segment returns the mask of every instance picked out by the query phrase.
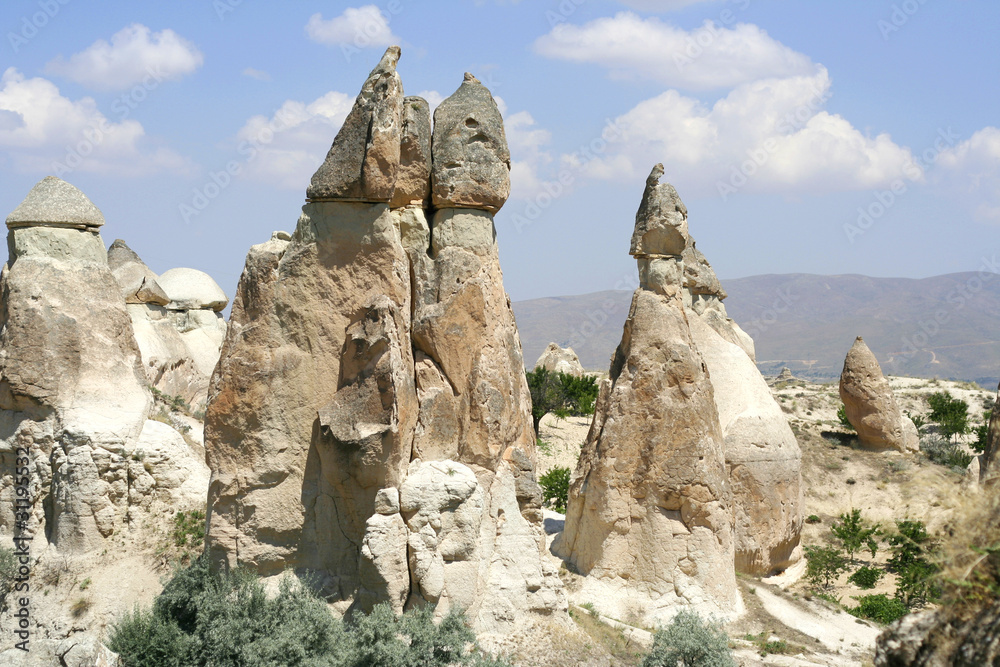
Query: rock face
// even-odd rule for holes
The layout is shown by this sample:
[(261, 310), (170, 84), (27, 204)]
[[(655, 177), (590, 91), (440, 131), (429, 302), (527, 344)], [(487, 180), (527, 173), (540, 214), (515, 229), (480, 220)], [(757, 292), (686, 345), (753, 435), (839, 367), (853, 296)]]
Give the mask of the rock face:
[(226, 324), (220, 312), (228, 303), (228, 299), (214, 280), (203, 272), (186, 268), (170, 269), (158, 278), (122, 240), (118, 238), (108, 250), (108, 262), (125, 298), (145, 372), (151, 386), (170, 396), (179, 396), (195, 411), (203, 411), (206, 405), (209, 380), (217, 362), (226, 330)]
[[(633, 248), (639, 250), (640, 280), (608, 378), (602, 384), (593, 422), (572, 480), (565, 529), (552, 548), (585, 577), (582, 593), (604, 612), (619, 619), (635, 613), (650, 623), (672, 617), (678, 607), (690, 605), (700, 612), (730, 617), (743, 608), (735, 583), (733, 497), (727, 475), (722, 431), (708, 369), (692, 337), (684, 306), (682, 252), (687, 241), (686, 222), (672, 188), (658, 185), (660, 166), (652, 173), (637, 217)], [(650, 206), (650, 202), (669, 200), (670, 206)]]
[(404, 97), (400, 150), (400, 162), (393, 196), (389, 207), (397, 208), (407, 205), (425, 206), (429, 201), (430, 195), (431, 143), (431, 121), (429, 104), (423, 98), (415, 96)]
[(495, 213), (503, 206), (510, 192), (510, 156), (500, 112), (489, 90), (471, 74), (467, 73), (458, 90), (435, 109), (432, 148), (433, 161), (431, 179), (432, 204), (437, 208), (473, 208)]
[(400, 55), (399, 47), (390, 47), (376, 67), (372, 70), (334, 142), (323, 164), (314, 175), (307, 191), (307, 199), (311, 201), (342, 201), (387, 202), (392, 198), (400, 162), (400, 142), (402, 126), (403, 96), (402, 83), (395, 69)]
[(861, 443), (874, 449), (891, 449), (899, 451), (917, 450), (919, 446), (918, 433), (912, 421), (901, 413), (888, 382), (885, 378), (873, 353), (859, 335), (847, 355), (840, 381), (840, 396), (844, 404), (847, 417), (856, 430)]
[(571, 348), (561, 348), (557, 343), (550, 343), (546, 349), (536, 362), (535, 368), (544, 368), (549, 371), (555, 373), (564, 373), (578, 377), (580, 377), (584, 374), (584, 370), (575, 351)]
[(980, 467), (980, 481), (985, 485), (994, 485), (1000, 476), (1000, 463), (998, 459), (1000, 455), (1000, 387), (998, 387), (998, 396), (994, 405), (989, 424), (987, 442), (983, 454), (979, 457)]
[(968, 618), (957, 618), (946, 610), (928, 610), (910, 614), (895, 622), (877, 639), (875, 662), (876, 667), (976, 667), (1000, 664), (1000, 602), (996, 602)]
[[(367, 182), (404, 182), (407, 193), (397, 199), (391, 188), (381, 203), (338, 201), (307, 202), (291, 240), (276, 238), (251, 248), (233, 305), (230, 325), (212, 385), (206, 423), (206, 449), (212, 470), (208, 546), (216, 565), (248, 565), (268, 575), (292, 566), (322, 573), (327, 594), (363, 610), (385, 600), (399, 611), (406, 605), (431, 604), (440, 615), (456, 604), (466, 610), (480, 632), (507, 631), (529, 611), (544, 613), (566, 608), (556, 570), (544, 562), (539, 495), (526, 492), (525, 474), (533, 484), (534, 443), (529, 396), (513, 314), (503, 288), (492, 216), (485, 208), (440, 208), (431, 215), (418, 204), (430, 185), (416, 182), (427, 133), (415, 105), (408, 102), (402, 138), (397, 135), (396, 161), (382, 164), (383, 174)], [(340, 169), (338, 152), (351, 138), (338, 135), (328, 161), (312, 180), (314, 185)], [(482, 173), (506, 171), (505, 164), (482, 165)], [(399, 50), (392, 46), (382, 62), (395, 62)], [(357, 131), (347, 122), (341, 134)]]
[[(134, 512), (158, 499), (171, 503), (203, 492), (207, 481), (202, 474), (201, 489), (196, 489), (198, 460), (177, 431), (148, 419), (151, 398), (122, 290), (111, 271), (101, 237), (95, 230), (104, 223), (98, 210), (79, 190), (50, 176), (37, 185), (13, 215), (8, 236), (9, 262), (0, 276), (0, 439), (0, 497), (10, 499), (0, 510), (0, 531), (33, 536), (33, 546), (40, 551), (48, 542), (64, 554), (84, 553), (104, 546), (106, 539), (139, 518)], [(15, 462), (27, 458), (31, 505), (15, 512)], [(143, 447), (157, 452), (145, 466), (139, 453)]]

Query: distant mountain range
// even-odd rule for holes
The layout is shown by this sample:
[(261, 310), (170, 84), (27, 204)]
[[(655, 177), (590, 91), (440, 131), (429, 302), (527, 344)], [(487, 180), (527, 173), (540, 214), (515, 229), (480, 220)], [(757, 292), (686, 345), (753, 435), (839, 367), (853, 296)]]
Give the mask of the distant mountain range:
[[(765, 375), (775, 375), (786, 365), (796, 375), (816, 380), (831, 380), (839, 377), (843, 361), (856, 336), (861, 335), (875, 353), (886, 374), (974, 381), (993, 389), (1000, 377), (1000, 273), (958, 273), (923, 279), (875, 278), (858, 275), (823, 276), (807, 274), (763, 275), (722, 282), (729, 295), (725, 303), (729, 315), (755, 338), (758, 366)], [(513, 306), (524, 350), (525, 362), (530, 368), (549, 342), (573, 347), (585, 368), (606, 371), (628, 313), (631, 291), (607, 291), (574, 296), (554, 297), (515, 302)]]

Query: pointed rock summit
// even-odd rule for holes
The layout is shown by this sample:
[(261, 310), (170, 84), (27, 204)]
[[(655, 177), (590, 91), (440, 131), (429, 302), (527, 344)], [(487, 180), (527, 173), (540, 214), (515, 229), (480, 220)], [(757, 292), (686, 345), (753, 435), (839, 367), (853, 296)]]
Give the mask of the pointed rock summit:
[(8, 228), (43, 226), (76, 228), (95, 231), (105, 223), (103, 215), (87, 196), (74, 186), (54, 176), (48, 176), (34, 186), (19, 206), (7, 216), (6, 223)]
[[(303, 567), (319, 574), (327, 598), (364, 611), (386, 601), (396, 610), (430, 604), (439, 616), (456, 607), (464, 609), (479, 632), (508, 634), (534, 615), (565, 610), (566, 604), (557, 570), (544, 556), (540, 490), (534, 480), (535, 445), (528, 388), (516, 326), (503, 284), (492, 212), (506, 199), (509, 154), (499, 113), (488, 90), (472, 78), (438, 108), (432, 132), (425, 100), (404, 97), (393, 67), (400, 52), (392, 47), (365, 85), (323, 168), (314, 178), (294, 235), (251, 247), (233, 304), (229, 329), (213, 380), (206, 420), (206, 452), (214, 476), (209, 493), (208, 550), (215, 566), (249, 566), (266, 575)], [(432, 154), (434, 174), (441, 168), (454, 198), (427, 202), (434, 176), (429, 161)], [(398, 98), (402, 121), (378, 125)], [(361, 142), (369, 128), (382, 128), (377, 142)], [(351, 183), (350, 189), (323, 187), (334, 182)], [(379, 184), (379, 197), (371, 197), (370, 184)]]
[(549, 371), (555, 373), (563, 373), (579, 377), (583, 376), (585, 372), (581, 364), (578, 356), (572, 348), (561, 348), (557, 343), (551, 342), (547, 347), (543, 353), (536, 362), (535, 368), (544, 368)]
[(121, 287), (127, 304), (148, 303), (164, 306), (171, 301), (157, 281), (157, 277), (131, 248), (121, 239), (115, 239), (108, 251), (108, 263), (117, 281)]
[(435, 108), (432, 148), (433, 159), (431, 185), (433, 206), (437, 208), (473, 208), (495, 213), (502, 207), (510, 193), (510, 155), (500, 112), (490, 91), (472, 74), (466, 73), (459, 89)]
[(399, 46), (390, 46), (370, 74), (335, 139), (323, 164), (313, 176), (307, 191), (308, 201), (332, 201), (387, 202), (392, 200), (400, 162), (400, 142), (403, 117), (403, 86), (395, 69), (401, 53)]
[(840, 397), (844, 404), (847, 418), (855, 429), (862, 444), (875, 449), (890, 449), (900, 451), (911, 451), (919, 448), (919, 435), (911, 419), (901, 412), (890, 387), (875, 356), (859, 335), (846, 356), (840, 382)]

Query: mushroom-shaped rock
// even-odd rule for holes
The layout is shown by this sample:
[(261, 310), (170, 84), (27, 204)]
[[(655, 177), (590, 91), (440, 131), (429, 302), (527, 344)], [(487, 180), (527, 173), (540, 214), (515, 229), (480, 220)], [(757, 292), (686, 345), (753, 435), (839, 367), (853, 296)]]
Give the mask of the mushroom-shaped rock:
[(223, 291), (213, 279), (208, 274), (198, 270), (189, 268), (174, 268), (163, 273), (159, 278), (158, 282), (170, 301), (165, 307), (170, 310), (190, 310), (209, 309), (215, 311), (222, 311), (228, 303), (228, 299)]
[(390, 206), (396, 208), (407, 205), (423, 205), (430, 197), (431, 143), (431, 128), (430, 107), (427, 101), (421, 97), (409, 96), (404, 99), (400, 148), (400, 161), (396, 179), (395, 190)]
[(884, 376), (875, 356), (859, 335), (847, 355), (840, 381), (840, 397), (844, 404), (847, 417), (856, 430), (862, 444), (876, 449), (915, 450), (919, 445), (917, 431), (911, 420), (901, 413), (888, 382)]
[(631, 241), (630, 254), (637, 257), (650, 256), (675, 256), (682, 255), (688, 242), (687, 210), (674, 187), (668, 183), (658, 183), (664, 172), (663, 164), (657, 164), (653, 168), (646, 182), (646, 186), (636, 218), (635, 228)]
[(544, 368), (551, 372), (560, 373), (564, 373), (578, 377), (584, 375), (584, 370), (576, 353), (572, 348), (562, 348), (557, 344), (552, 341), (547, 347), (543, 353), (536, 362), (535, 368)]
[(510, 155), (501, 114), (490, 91), (473, 75), (466, 73), (463, 82), (457, 91), (435, 109), (432, 148), (432, 203), (437, 208), (476, 208), (495, 213), (502, 207), (510, 193)]
[(307, 191), (307, 199), (314, 201), (338, 200), (372, 202), (389, 202), (393, 195), (400, 158), (400, 140), (403, 103), (403, 86), (396, 71), (401, 49), (397, 46), (390, 46), (364, 83), (351, 111), (346, 118), (331, 147), (323, 164), (313, 176)]
[(95, 230), (104, 224), (104, 218), (101, 212), (84, 193), (72, 185), (54, 176), (48, 176), (34, 186), (19, 206), (7, 216), (6, 223), (8, 228), (44, 226), (64, 227)]
[(141, 303), (151, 303), (159, 305), (167, 305), (170, 300), (158, 283), (157, 276), (123, 240), (116, 239), (108, 250), (108, 264), (122, 290), (126, 303), (132, 304)]

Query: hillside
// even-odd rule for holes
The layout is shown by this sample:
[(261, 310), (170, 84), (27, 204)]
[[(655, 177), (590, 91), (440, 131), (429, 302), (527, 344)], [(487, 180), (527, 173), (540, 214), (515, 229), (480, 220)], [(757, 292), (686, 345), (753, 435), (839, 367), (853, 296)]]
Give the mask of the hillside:
[[(725, 301), (729, 314), (755, 339), (758, 364), (764, 374), (776, 374), (786, 365), (797, 375), (821, 381), (839, 377), (844, 357), (855, 336), (862, 335), (877, 356), (886, 374), (976, 381), (991, 388), (1000, 376), (1000, 280), (998, 274), (969, 272), (920, 279), (874, 278), (857, 275), (822, 276), (807, 274), (766, 275), (722, 281), (730, 297)], [(513, 303), (527, 364), (533, 364), (550, 340), (575, 349), (586, 369), (606, 370), (628, 311), (631, 292), (609, 291), (582, 295), (536, 299)]]

